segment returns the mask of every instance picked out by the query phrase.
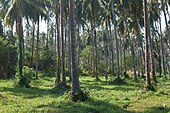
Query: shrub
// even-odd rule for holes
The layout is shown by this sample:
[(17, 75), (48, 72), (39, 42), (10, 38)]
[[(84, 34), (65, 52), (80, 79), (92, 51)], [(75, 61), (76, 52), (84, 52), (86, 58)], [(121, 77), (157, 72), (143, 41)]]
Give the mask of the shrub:
[(14, 76), (16, 73), (17, 57), (17, 48), (15, 46), (11, 45), (9, 41), (4, 38), (6, 37), (0, 37), (0, 78), (7, 78), (14, 77)]
[(30, 68), (26, 66), (23, 67), (23, 73), (21, 77), (18, 73), (16, 76), (18, 77), (16, 84), (16, 86), (21, 87), (25, 87), (29, 88), (30, 86), (30, 84), (32, 80), (35, 75), (35, 72), (33, 68)]

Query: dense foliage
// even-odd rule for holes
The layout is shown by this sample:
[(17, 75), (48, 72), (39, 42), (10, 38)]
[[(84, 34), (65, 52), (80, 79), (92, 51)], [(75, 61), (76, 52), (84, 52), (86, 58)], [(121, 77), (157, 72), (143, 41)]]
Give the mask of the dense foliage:
[[(14, 45), (10, 44), (10, 41), (4, 37), (0, 37), (0, 78), (7, 78), (14, 77), (16, 72), (17, 60), (17, 49)], [(11, 37), (9, 38), (13, 38), (15, 37)]]

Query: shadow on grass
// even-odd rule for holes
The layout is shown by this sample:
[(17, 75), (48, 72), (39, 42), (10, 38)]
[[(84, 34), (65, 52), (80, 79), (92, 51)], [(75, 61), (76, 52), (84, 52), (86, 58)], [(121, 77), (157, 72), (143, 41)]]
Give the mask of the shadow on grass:
[(46, 112), (50, 110), (50, 112), (54, 112), (69, 113), (135, 113), (130, 111), (129, 111), (118, 106), (104, 101), (98, 100), (96, 100), (90, 99), (84, 102), (79, 102), (75, 103), (70, 101), (62, 102), (64, 101), (60, 102), (53, 102), (51, 103), (38, 105), (36, 109), (33, 111), (31, 112), (37, 112), (37, 109), (41, 109), (44, 111), (38, 111), (41, 112)]
[(129, 78), (124, 79), (120, 78), (113, 78), (109, 81), (109, 85), (122, 86), (134, 86), (134, 82)]
[(135, 92), (135, 88), (125, 87), (115, 87), (110, 90), (121, 91), (127, 91), (134, 90)]
[(1, 92), (11, 92), (14, 94), (12, 95), (21, 96), (25, 96), (22, 98), (27, 99), (32, 99), (38, 97), (49, 96), (53, 98), (55, 98), (60, 96), (64, 93), (61, 91), (62, 92), (58, 91), (56, 92), (58, 93), (52, 93), (52, 89), (42, 89), (34, 87), (30, 88), (21, 88), (19, 87), (7, 88), (6, 87), (2, 89)]
[[(120, 90), (124, 91), (135, 90), (135, 88), (131, 88), (135, 86), (134, 85), (133, 83), (129, 83), (129, 81), (124, 81), (120, 83), (117, 83), (117, 80), (116, 83), (114, 82), (98, 81), (98, 82), (87, 80), (80, 83), (83, 84), (82, 87), (82, 88), (87, 89), (88, 89), (92, 90), (90, 89), (95, 90), (113, 90), (120, 91), (118, 90), (122, 91)], [(114, 87), (111, 87), (107, 88), (107, 85), (112, 86)]]
[(46, 81), (53, 82), (54, 82), (54, 80), (50, 78), (53, 78), (51, 77), (42, 77), (40, 78)]
[(98, 85), (85, 85), (87, 86), (82, 86), (82, 88), (86, 89), (95, 90), (99, 90), (97, 91), (104, 90), (109, 90), (122, 91), (131, 91), (135, 90), (133, 91), (137, 90), (134, 88), (121, 86), (117, 86), (112, 88), (109, 88)]
[(152, 108), (148, 108), (144, 110), (145, 111), (140, 113), (169, 113), (170, 112), (170, 108), (162, 107), (150, 107)]

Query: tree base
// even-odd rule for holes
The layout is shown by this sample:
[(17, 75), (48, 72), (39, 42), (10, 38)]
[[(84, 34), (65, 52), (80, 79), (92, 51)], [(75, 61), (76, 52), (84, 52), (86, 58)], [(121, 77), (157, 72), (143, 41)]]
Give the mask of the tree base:
[(70, 88), (70, 86), (69, 85), (65, 85), (61, 82), (57, 84), (56, 83), (53, 89), (60, 89), (69, 90)]
[(28, 83), (31, 83), (27, 81), (26, 78), (23, 77), (23, 78), (18, 79), (15, 85), (18, 87), (20, 87), (31, 88), (30, 84)]
[(95, 78), (95, 81), (102, 81), (98, 78)]
[(129, 78), (129, 76), (125, 71), (124, 74), (124, 78)]
[(95, 74), (95, 81), (101, 81), (98, 76), (98, 75)]
[(79, 102), (79, 101), (83, 102), (88, 99), (88, 98), (87, 94), (82, 91), (77, 91), (79, 92), (72, 92), (71, 94), (71, 98), (73, 102)]
[(117, 77), (117, 78), (110, 82), (110, 84), (122, 85), (127, 83), (119, 77)]
[(145, 88), (146, 91), (156, 91), (156, 89), (152, 86), (154, 85), (148, 84)]

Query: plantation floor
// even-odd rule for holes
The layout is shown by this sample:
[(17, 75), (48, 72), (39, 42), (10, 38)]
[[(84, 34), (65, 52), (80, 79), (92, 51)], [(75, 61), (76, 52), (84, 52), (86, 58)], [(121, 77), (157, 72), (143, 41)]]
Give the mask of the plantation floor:
[(82, 76), (84, 77), (80, 77), (81, 85), (82, 89), (87, 91), (90, 97), (87, 101), (74, 103), (75, 102), (70, 101), (69, 96), (69, 92), (64, 93), (58, 90), (51, 90), (53, 86), (54, 81), (54, 77), (42, 77), (38, 80), (34, 80), (32, 83), (32, 88), (19, 88), (13, 87), (13, 79), (7, 80), (0, 80), (0, 113), (30, 112), (34, 112), (63, 113), (144, 113), (170, 113), (170, 80), (158, 79), (159, 83), (155, 86), (158, 91), (153, 92), (149, 91), (145, 92), (142, 90), (144, 86), (144, 80), (140, 79), (136, 84), (130, 79), (126, 79), (126, 84), (117, 85), (109, 84), (109, 82), (105, 82), (104, 77), (100, 77), (101, 81), (95, 82), (93, 77)]

